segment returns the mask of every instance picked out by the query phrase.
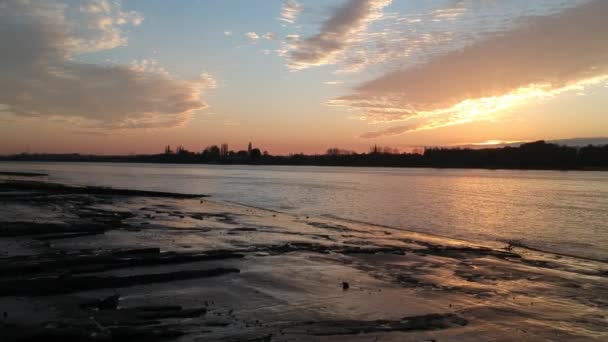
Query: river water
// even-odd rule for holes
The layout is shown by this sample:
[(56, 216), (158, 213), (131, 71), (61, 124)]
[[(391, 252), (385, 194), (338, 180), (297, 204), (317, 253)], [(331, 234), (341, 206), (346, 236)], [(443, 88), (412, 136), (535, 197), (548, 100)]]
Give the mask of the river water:
[(40, 171), (49, 173), (47, 181), (83, 185), (96, 185), (136, 189), (208, 194), (217, 199), (302, 215), (327, 215), (438, 235), (477, 241), (499, 241), (516, 240), (533, 247), (554, 251), (608, 260), (608, 172), (492, 170), (460, 169), (312, 167), (294, 166), (243, 166), (101, 163), (62, 163), (0, 162), (0, 171)]

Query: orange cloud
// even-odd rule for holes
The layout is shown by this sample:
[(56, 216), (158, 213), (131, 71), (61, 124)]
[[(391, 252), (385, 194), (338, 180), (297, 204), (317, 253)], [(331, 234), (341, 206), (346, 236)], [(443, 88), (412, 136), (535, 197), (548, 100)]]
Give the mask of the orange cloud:
[(511, 31), (499, 32), (460, 50), (455, 50), (433, 58), (424, 64), (407, 69), (391, 72), (358, 87), (353, 94), (334, 99), (328, 104), (348, 107), (360, 111), (362, 119), (376, 122), (399, 121), (409, 121), (401, 126), (364, 134), (365, 138), (401, 134), (412, 130), (431, 129), (456, 124), (487, 119), (493, 113), (531, 99), (556, 95), (565, 91), (605, 81), (608, 74), (608, 1), (596, 0), (554, 15), (530, 18)]

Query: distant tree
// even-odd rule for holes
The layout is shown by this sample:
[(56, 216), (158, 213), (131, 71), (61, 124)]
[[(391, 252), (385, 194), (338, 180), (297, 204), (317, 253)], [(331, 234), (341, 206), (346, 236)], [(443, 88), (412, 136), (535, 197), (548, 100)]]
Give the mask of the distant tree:
[(249, 153), (249, 154), (251, 161), (256, 161), (260, 158), (262, 154), (259, 148), (253, 148)]
[(206, 148), (204, 152), (204, 153), (208, 161), (215, 161), (219, 160), (220, 156), (220, 148), (216, 145), (212, 145), (207, 147)]
[(383, 147), (381, 146), (375, 145), (371, 147), (370, 148), (370, 153), (373, 154), (399, 154), (399, 150), (396, 148), (392, 148), (388, 146)]
[(340, 152), (339, 148), (328, 148), (326, 151), (326, 155), (335, 156), (340, 154)]
[(354, 154), (354, 151), (346, 150), (347, 149), (342, 149), (335, 147), (331, 148), (328, 148), (326, 151), (326, 155), (332, 156), (349, 155)]
[(382, 153), (389, 154), (399, 154), (399, 150), (397, 148), (393, 148), (386, 146), (382, 148)]

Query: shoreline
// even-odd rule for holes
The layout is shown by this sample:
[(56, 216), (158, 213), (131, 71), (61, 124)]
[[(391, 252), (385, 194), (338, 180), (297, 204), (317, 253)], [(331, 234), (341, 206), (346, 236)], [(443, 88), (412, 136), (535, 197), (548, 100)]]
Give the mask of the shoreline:
[[(402, 228), (370, 222), (345, 218), (329, 214), (320, 216), (341, 221), (374, 226), (402, 231), (410, 233), (425, 235), (438, 238), (459, 241), (463, 243), (471, 243), (483, 245), (493, 248), (504, 248), (508, 247), (520, 249), (566, 257), (577, 259), (592, 261), (600, 263), (608, 263), (608, 259), (603, 259), (557, 251), (553, 250), (534, 247), (518, 241), (508, 242), (510, 241), (473, 239), (468, 239), (431, 233), (404, 228)], [(231, 202), (235, 204), (244, 205), (236, 202)], [(270, 209), (258, 208), (264, 210), (268, 210)], [(505, 247), (500, 247), (499, 245), (503, 245)]]
[(7, 315), (0, 319), (0, 331), (10, 341), (28, 337), (38, 341), (50, 336), (98, 341), (109, 337), (116, 341), (131, 336), (152, 340), (256, 340), (265, 341), (338, 340), (367, 341), (375, 338), (393, 340), (484, 340), (503, 334), (505, 340), (542, 339), (603, 341), (608, 336), (604, 328), (608, 309), (608, 269), (605, 263), (528, 250), (492, 248), (481, 244), (362, 223), (322, 217), (303, 217), (236, 204), (222, 203), (200, 197), (183, 198), (123, 190), (98, 192), (76, 187), (33, 186), (25, 190), (9, 180), (0, 186), (0, 245), (5, 252), (0, 258), (4, 271), (0, 278), (0, 306)]
[(133, 161), (111, 160), (107, 161), (101, 160), (64, 160), (60, 159), (54, 160), (25, 160), (3, 159), (0, 156), (0, 163), (4, 162), (15, 163), (82, 163), (121, 164), (147, 164), (170, 165), (194, 165), (227, 166), (272, 166), (313, 167), (328, 168), (333, 167), (356, 168), (377, 168), (400, 169), (417, 169), (460, 170), (487, 170), (491, 171), (495, 170), (530, 171), (550, 171), (567, 172), (571, 171), (598, 172), (608, 172), (608, 167), (591, 167), (559, 168), (528, 167), (524, 168), (518, 167), (492, 166), (483, 167), (481, 166), (444, 166), (422, 165), (401, 166), (381, 165), (348, 165), (337, 164), (333, 165), (327, 164), (291, 164), (269, 163), (265, 164), (261, 163), (238, 163), (234, 162), (230, 163), (210, 162), (203, 163), (199, 162), (169, 162), (147, 161)]

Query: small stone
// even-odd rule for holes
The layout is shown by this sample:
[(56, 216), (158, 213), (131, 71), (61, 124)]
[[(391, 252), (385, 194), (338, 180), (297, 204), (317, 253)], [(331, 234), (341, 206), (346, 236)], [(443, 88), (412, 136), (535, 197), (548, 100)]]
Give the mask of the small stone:
[(348, 290), (350, 287), (349, 283), (347, 282), (342, 282), (342, 289), (344, 290)]

